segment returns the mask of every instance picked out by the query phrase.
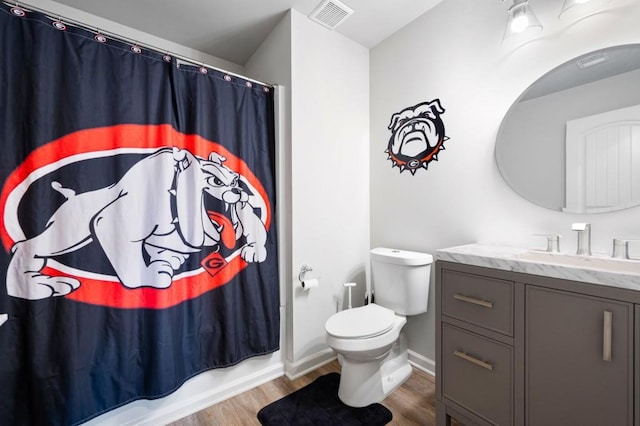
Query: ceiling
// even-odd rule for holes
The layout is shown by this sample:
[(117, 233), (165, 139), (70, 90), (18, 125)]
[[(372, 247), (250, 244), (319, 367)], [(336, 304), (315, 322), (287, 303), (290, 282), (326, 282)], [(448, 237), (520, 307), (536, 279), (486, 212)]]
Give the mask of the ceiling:
[[(243, 66), (290, 8), (306, 16), (319, 4), (321, 0), (172, 0), (55, 0), (57, 2), (205, 53)], [(355, 12), (334, 30), (370, 49), (442, 1), (438, 0), (341, 0)]]

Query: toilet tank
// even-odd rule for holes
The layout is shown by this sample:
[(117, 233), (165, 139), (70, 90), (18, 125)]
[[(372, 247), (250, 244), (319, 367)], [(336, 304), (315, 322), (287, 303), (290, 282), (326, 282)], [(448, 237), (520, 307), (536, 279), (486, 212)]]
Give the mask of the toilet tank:
[(426, 312), (428, 303), (431, 269), (433, 258), (430, 254), (386, 248), (376, 248), (371, 250), (371, 258), (372, 278), (376, 304), (386, 307), (401, 315), (416, 315)]

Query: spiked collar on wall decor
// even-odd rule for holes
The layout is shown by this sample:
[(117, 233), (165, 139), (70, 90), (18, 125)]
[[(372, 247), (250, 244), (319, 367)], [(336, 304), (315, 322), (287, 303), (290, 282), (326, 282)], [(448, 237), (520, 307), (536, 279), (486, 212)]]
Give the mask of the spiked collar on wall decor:
[(438, 154), (444, 150), (444, 141), (450, 139), (445, 134), (444, 123), (440, 117), (445, 111), (438, 98), (429, 102), (423, 102), (411, 107), (406, 108), (399, 112), (392, 115), (388, 128), (392, 133), (386, 151), (389, 160), (393, 162), (393, 167), (398, 167), (401, 173), (408, 169), (413, 176), (419, 168), (427, 169), (430, 162), (438, 160)]

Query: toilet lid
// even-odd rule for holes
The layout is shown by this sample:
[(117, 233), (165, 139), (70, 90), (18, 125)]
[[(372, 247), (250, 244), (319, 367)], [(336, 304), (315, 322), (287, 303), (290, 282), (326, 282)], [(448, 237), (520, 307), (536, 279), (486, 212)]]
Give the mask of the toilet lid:
[(361, 307), (344, 310), (333, 315), (328, 319), (325, 325), (325, 329), (330, 335), (340, 338), (352, 338), (350, 339), (373, 337), (377, 335), (382, 334), (391, 329), (395, 320), (395, 313), (391, 310), (375, 304), (370, 304), (365, 306)]

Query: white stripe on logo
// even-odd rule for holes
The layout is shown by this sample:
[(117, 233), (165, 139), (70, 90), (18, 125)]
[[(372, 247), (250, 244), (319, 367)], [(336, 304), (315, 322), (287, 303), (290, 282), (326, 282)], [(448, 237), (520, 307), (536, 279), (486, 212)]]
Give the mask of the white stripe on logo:
[(8, 314), (0, 314), (0, 326), (2, 326), (8, 319)]

